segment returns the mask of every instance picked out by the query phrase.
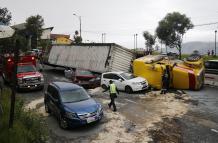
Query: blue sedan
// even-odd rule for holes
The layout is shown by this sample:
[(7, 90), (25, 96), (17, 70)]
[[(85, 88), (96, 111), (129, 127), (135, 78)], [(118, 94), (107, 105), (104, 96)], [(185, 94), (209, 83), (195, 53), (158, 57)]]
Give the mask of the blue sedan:
[(66, 82), (53, 82), (48, 85), (48, 86), (44, 99), (45, 109), (47, 113), (51, 113), (52, 112), (57, 118), (59, 122), (60, 127), (64, 129), (68, 128), (69, 127), (75, 127), (95, 122), (102, 120), (103, 112), (101, 104), (97, 102), (89, 96), (87, 92), (81, 87), (75, 84)]

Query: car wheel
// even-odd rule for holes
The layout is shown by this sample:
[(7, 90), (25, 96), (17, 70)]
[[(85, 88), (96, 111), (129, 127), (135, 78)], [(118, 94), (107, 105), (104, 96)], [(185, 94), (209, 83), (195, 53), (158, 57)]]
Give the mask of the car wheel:
[(67, 122), (60, 114), (59, 121), (59, 126), (63, 129), (67, 129), (68, 127)]
[(126, 86), (125, 88), (125, 92), (130, 93), (134, 92), (133, 91), (131, 87), (130, 86)]
[(45, 101), (45, 109), (46, 113), (51, 113), (51, 111), (47, 103)]
[(107, 87), (104, 83), (101, 87), (104, 89), (107, 89)]

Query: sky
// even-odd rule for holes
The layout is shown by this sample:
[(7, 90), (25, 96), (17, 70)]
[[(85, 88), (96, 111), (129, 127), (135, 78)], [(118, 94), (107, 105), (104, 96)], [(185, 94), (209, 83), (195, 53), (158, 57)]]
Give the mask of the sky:
[[(11, 25), (22, 23), (30, 16), (40, 14), (44, 19), (45, 27), (54, 27), (52, 33), (57, 34), (70, 34), (72, 38), (76, 29), (79, 31), (79, 18), (74, 15), (81, 16), (82, 34), (83, 42), (102, 42), (102, 33), (106, 33), (105, 40), (109, 43), (115, 43), (128, 48), (134, 48), (134, 34), (138, 34), (137, 43), (138, 48), (145, 48), (145, 41), (142, 35), (145, 30), (154, 33), (159, 21), (165, 17), (167, 13), (174, 12), (180, 12), (190, 18), (194, 25), (204, 24), (218, 22), (218, 0), (0, 0), (0, 7), (7, 7), (12, 14), (12, 18)], [(197, 26), (187, 32), (184, 36), (184, 42), (195, 41), (206, 41), (204, 42), (214, 41), (214, 31), (218, 29), (218, 23), (213, 25), (203, 26)]]

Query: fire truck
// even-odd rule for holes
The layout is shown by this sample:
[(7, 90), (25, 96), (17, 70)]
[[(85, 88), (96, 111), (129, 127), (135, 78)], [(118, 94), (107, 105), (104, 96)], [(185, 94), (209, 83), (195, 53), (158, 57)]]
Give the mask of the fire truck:
[[(17, 71), (16, 75), (17, 85), (17, 89), (43, 89), (44, 87), (44, 78), (42, 74), (38, 71), (36, 69), (36, 58), (35, 56), (27, 55), (22, 55), (24, 56), (19, 56), (19, 60), (17, 64)], [(5, 83), (11, 83), (13, 79), (12, 77), (14, 70), (14, 57), (13, 55), (5, 54), (3, 55), (1, 55), (0, 60), (0, 72)]]

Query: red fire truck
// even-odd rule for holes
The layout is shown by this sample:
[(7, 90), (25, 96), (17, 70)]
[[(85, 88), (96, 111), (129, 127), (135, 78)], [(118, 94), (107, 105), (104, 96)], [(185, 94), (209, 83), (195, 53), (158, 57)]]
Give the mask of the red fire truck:
[[(24, 56), (20, 56), (19, 58), (19, 61), (17, 65), (17, 74), (16, 72), (17, 88), (20, 89), (43, 89), (44, 85), (44, 78), (42, 74), (36, 70), (36, 58), (33, 56), (28, 55)], [(12, 82), (12, 78), (14, 66), (14, 60), (13, 56), (6, 54), (5, 55), (1, 55), (0, 59), (1, 67), (1, 72), (4, 82), (8, 83)]]

